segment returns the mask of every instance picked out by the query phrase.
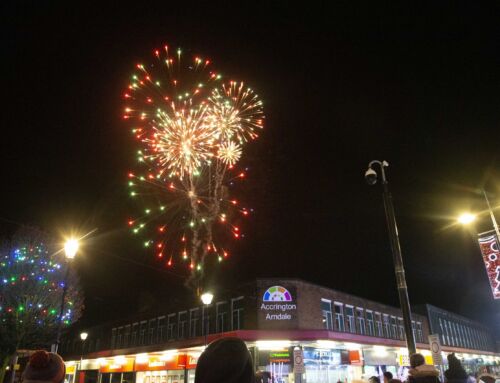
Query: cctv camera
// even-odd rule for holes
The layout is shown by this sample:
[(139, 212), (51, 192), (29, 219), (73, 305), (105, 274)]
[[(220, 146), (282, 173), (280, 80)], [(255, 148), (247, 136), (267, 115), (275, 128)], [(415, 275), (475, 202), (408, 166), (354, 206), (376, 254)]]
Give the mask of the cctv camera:
[(368, 169), (365, 173), (365, 178), (367, 182), (369, 185), (373, 185), (376, 184), (377, 180), (377, 174), (372, 168), (368, 168)]

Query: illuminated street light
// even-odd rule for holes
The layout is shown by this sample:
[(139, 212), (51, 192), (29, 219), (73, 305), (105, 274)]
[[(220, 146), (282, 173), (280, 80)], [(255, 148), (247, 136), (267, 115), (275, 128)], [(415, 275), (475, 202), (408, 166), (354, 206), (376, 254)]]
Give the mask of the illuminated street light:
[(211, 292), (207, 292), (201, 295), (201, 300), (204, 305), (205, 305), (203, 313), (203, 319), (204, 327), (203, 325), (205, 336), (205, 348), (207, 345), (207, 338), (209, 330), (208, 325), (209, 325), (208, 321), (207, 310), (208, 312), (208, 307), (212, 302), (214, 296)]
[(204, 305), (210, 305), (213, 299), (214, 295), (211, 293), (208, 292), (201, 295), (201, 299)]
[(476, 220), (476, 216), (474, 214), (468, 213), (463, 213), (458, 217), (458, 221), (460, 224), (467, 225), (475, 221)]
[(72, 238), (72, 239), (67, 240), (64, 246), (64, 247), (66, 258), (71, 260), (75, 257), (79, 247), (79, 243), (78, 240)]
[(80, 333), (80, 338), (83, 342), (87, 339), (88, 335), (89, 334), (85, 332), (81, 332), (83, 333)]

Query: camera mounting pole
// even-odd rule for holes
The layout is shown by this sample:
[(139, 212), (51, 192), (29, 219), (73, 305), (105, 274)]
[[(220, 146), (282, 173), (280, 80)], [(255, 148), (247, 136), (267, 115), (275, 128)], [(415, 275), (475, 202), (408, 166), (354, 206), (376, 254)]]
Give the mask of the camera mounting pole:
[(382, 178), (383, 194), (384, 207), (388, 230), (392, 253), (399, 299), (403, 317), (407, 346), (409, 355), (416, 353), (416, 345), (412, 325), (411, 312), (405, 275), (397, 226), (392, 198), (392, 196), (389, 190), (388, 183), (385, 173), (385, 167), (389, 166), (388, 161), (382, 161), (374, 160), (369, 163), (367, 172), (365, 173), (365, 177), (370, 185), (376, 184), (376, 173), (373, 168), (375, 164), (379, 165)]

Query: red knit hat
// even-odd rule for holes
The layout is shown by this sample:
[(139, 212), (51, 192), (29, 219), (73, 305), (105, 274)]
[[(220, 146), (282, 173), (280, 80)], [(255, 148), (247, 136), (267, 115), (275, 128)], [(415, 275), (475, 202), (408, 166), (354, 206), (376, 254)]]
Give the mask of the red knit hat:
[(66, 371), (64, 361), (59, 355), (42, 350), (39, 350), (32, 354), (23, 375), (23, 383), (27, 383), (31, 381), (58, 383), (62, 383), (64, 380)]

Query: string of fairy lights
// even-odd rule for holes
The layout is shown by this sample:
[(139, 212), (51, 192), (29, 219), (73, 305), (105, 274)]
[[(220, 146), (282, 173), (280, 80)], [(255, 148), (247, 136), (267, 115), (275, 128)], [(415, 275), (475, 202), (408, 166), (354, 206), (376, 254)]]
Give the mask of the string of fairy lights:
[[(65, 282), (64, 277), (65, 266), (58, 262), (55, 256), (49, 253), (48, 249), (43, 243), (33, 246), (24, 246), (13, 249), (4, 253), (0, 262), (0, 289), (2, 293), (0, 297), (0, 316), (4, 323), (8, 319), (5, 314), (15, 316), (17, 321), (33, 320), (40, 326), (57, 320), (59, 307)], [(74, 293), (70, 290), (65, 301), (64, 310), (61, 319), (64, 324), (69, 325), (73, 320), (73, 303)]]

